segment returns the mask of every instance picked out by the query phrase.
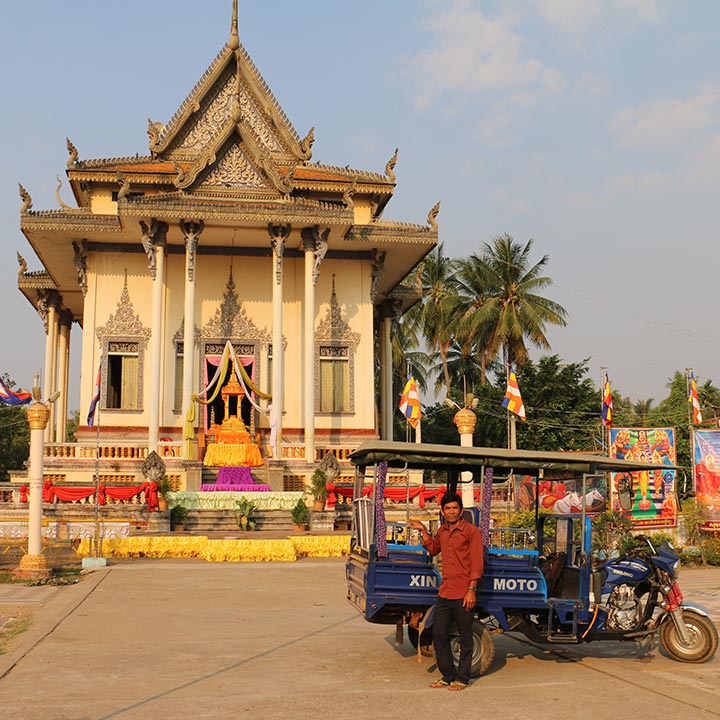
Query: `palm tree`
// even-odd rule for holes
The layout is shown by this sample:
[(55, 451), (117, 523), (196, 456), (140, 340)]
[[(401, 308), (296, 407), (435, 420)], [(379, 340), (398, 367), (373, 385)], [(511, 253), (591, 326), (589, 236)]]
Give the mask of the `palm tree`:
[(639, 425), (644, 426), (648, 424), (648, 415), (652, 407), (654, 401), (653, 397), (648, 399), (641, 399), (634, 403), (633, 408), (633, 413), (634, 411), (636, 421)]
[(530, 259), (533, 243), (532, 238), (523, 246), (515, 241), (510, 235), (504, 234), (493, 239), (491, 244), (484, 244), (483, 256), (472, 255), (469, 261), (482, 286), (483, 293), (466, 313), (463, 323), (465, 331), (478, 333), (484, 340), (487, 358), (495, 358), (502, 349), (504, 364), (525, 364), (529, 359), (526, 341), (544, 349), (551, 349), (545, 333), (547, 325), (566, 326), (566, 312), (563, 306), (537, 293), (552, 284), (552, 279), (541, 274), (549, 259), (548, 254), (531, 266)]
[(448, 299), (452, 296), (453, 288), (451, 281), (454, 266), (454, 262), (444, 254), (444, 246), (441, 244), (422, 261), (414, 275), (414, 283), (422, 298), (405, 316), (405, 322), (422, 335), (430, 351), (439, 352), (445, 383), (449, 391), (450, 381), (447, 363), (447, 353), (453, 338), (454, 330), (449, 313), (450, 306)]

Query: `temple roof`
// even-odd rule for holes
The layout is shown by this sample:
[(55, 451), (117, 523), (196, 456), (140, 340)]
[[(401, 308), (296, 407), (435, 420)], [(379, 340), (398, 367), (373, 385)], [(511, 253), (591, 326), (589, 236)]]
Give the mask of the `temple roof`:
[[(80, 160), (76, 146), (68, 139), (67, 174), (78, 208), (69, 207), (56, 195), (61, 209), (34, 211), (30, 194), (21, 186), (21, 229), (42, 262), (49, 280), (65, 298), (78, 294), (72, 241), (84, 241), (93, 251), (141, 251), (138, 221), (156, 218), (169, 223), (168, 252), (179, 251), (184, 244), (176, 223), (184, 218), (201, 216), (212, 233), (212, 243), (202, 243), (198, 252), (269, 252), (267, 223), (290, 223), (294, 229), (321, 224), (330, 229), (328, 257), (366, 257), (380, 252), (385, 262), (377, 297), (382, 300), (437, 243), (436, 208), (425, 225), (383, 222), (381, 216), (394, 191), (397, 149), (382, 173), (311, 162), (314, 129), (300, 137), (240, 41), (237, 26), (237, 0), (233, 0), (233, 17), (229, 39), (166, 124), (148, 120), (149, 155)], [(77, 298), (72, 308), (76, 316), (82, 313), (82, 300)]]

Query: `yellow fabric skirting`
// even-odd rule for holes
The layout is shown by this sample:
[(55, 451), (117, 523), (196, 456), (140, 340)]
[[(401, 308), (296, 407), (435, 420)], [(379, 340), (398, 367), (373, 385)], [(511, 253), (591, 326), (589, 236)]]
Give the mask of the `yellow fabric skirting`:
[(264, 464), (260, 448), (254, 444), (208, 444), (203, 463), (204, 465), (213, 467), (220, 466), (242, 466), (257, 467)]
[[(210, 539), (204, 536), (151, 537), (139, 536), (137, 537), (107, 539), (103, 541), (102, 551), (104, 556), (118, 558), (148, 557), (157, 558), (186, 558), (195, 557), (211, 562), (292, 562), (303, 557), (338, 557), (349, 554), (350, 536), (300, 536), (284, 539), (270, 540), (256, 539)], [(83, 539), (77, 550), (82, 557), (90, 556), (92, 550), (89, 539)]]

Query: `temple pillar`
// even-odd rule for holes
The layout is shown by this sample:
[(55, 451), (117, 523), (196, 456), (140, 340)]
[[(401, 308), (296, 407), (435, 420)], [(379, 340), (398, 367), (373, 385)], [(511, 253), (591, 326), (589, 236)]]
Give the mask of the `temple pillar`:
[(283, 259), (285, 244), (291, 232), (291, 226), (269, 225), (268, 229), (272, 251), (272, 280), (273, 328), (272, 401), (273, 409), (271, 413), (271, 446), (274, 460), (282, 460), (282, 425), (284, 401), (284, 363), (283, 330)]
[[(183, 401), (182, 412), (182, 420), (184, 426), (192, 401), (192, 396), (194, 372), (194, 342), (195, 288), (195, 266), (197, 245), (204, 226), (202, 220), (198, 223), (181, 221), (180, 226), (183, 233), (186, 248), (185, 259), (184, 325)], [(185, 459), (190, 460), (194, 459), (190, 438), (185, 436)]]
[(42, 554), (42, 497), (44, 450), (44, 435), (50, 415), (49, 405), (40, 401), (40, 389), (36, 373), (33, 390), (33, 402), (29, 407), (27, 413), (30, 430), (30, 452), (28, 477), (29, 483), (28, 534), (28, 552), (21, 559), (15, 574), (22, 578), (37, 578), (48, 577), (51, 573), (47, 565), (46, 556)]
[[(45, 356), (42, 390), (44, 397), (50, 397), (54, 392), (56, 383), (55, 379), (57, 348), (57, 293), (53, 291), (48, 291), (43, 299), (38, 302), (44, 302), (45, 310), (44, 318), (46, 333)], [(44, 442), (52, 442), (53, 435), (52, 431), (53, 425), (53, 413), (51, 409), (49, 417), (44, 426)]]
[(66, 441), (68, 398), (70, 339), (72, 319), (70, 311), (64, 310), (59, 315), (58, 363), (57, 377), (60, 394), (56, 406), (55, 443), (62, 443)]
[(327, 250), (329, 229), (321, 235), (318, 226), (310, 227), (302, 230), (303, 247), (305, 254), (304, 279), (304, 327), (303, 382), (305, 449), (305, 457), (307, 463), (315, 463), (315, 337), (315, 287), (319, 276), (320, 266)]
[(148, 269), (153, 280), (151, 320), (151, 333), (149, 353), (150, 357), (150, 386), (148, 436), (148, 454), (157, 448), (164, 396), (161, 371), (162, 365), (162, 340), (164, 328), (163, 320), (164, 316), (165, 266), (165, 252), (167, 231), (168, 227), (166, 223), (160, 222), (153, 218), (149, 227), (141, 220), (140, 224), (142, 231), (142, 244), (148, 258)]
[(392, 389), (392, 339), (391, 335), (392, 323), (392, 317), (383, 316), (380, 322), (380, 362), (381, 384), (381, 440), (393, 440), (393, 423), (394, 401)]

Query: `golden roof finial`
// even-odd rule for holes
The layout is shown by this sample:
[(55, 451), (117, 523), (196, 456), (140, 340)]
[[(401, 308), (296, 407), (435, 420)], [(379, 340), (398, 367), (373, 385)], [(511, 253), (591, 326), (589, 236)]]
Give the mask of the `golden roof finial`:
[(238, 17), (238, 0), (233, 0), (233, 5), (231, 31), (229, 45), (231, 49), (236, 50), (239, 46)]

